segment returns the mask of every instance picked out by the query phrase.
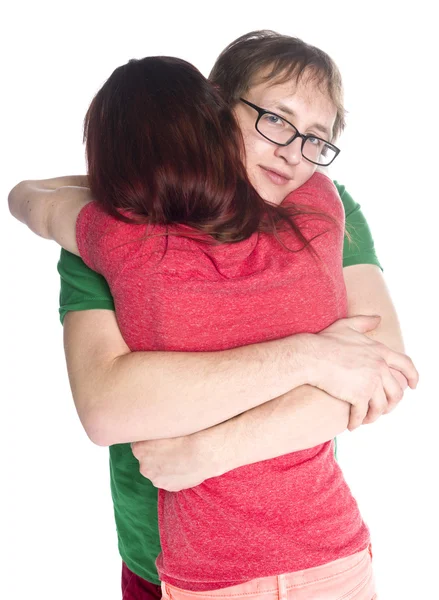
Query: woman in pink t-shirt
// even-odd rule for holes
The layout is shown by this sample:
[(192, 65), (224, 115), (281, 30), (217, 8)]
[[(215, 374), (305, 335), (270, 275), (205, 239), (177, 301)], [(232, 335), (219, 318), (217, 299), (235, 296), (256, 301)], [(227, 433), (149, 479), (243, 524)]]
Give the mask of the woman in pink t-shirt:
[[(262, 198), (249, 180), (243, 163), (244, 147), (234, 116), (219, 94), (195, 68), (181, 60), (162, 57), (132, 61), (116, 70), (94, 98), (85, 121), (89, 183), (92, 196), (43, 206), (45, 225), (64, 248), (80, 255), (89, 266), (104, 275), (110, 285), (120, 328), (130, 349), (194, 352), (219, 350), (296, 335), (314, 336), (348, 314), (342, 273), (343, 211), (336, 189), (326, 176), (315, 172), (316, 165), (331, 162), (339, 149), (314, 135), (301, 135), (273, 113), (261, 110), (257, 131), (274, 143), (288, 145), (297, 139), (312, 169), (297, 171), (298, 187), (281, 205)], [(253, 595), (263, 599), (280, 596), (295, 598), (353, 598), (369, 600), (375, 596), (369, 549), (369, 533), (334, 457), (332, 441), (311, 448), (239, 468), (180, 492), (159, 491), (159, 519), (162, 553), (156, 561), (165, 594), (171, 598)], [(335, 395), (337, 391), (298, 372), (296, 385), (318, 385)], [(331, 101), (321, 92), (319, 107), (326, 102), (326, 118), (331, 118)], [(410, 379), (408, 364), (400, 356), (398, 368)], [(382, 393), (392, 384), (383, 376)]]

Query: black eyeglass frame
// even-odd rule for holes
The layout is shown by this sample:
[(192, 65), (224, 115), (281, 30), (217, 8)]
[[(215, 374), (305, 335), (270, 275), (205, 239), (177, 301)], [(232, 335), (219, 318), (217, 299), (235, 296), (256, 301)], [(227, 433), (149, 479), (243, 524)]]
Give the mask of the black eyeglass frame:
[[(333, 162), (340, 152), (340, 149), (326, 140), (315, 135), (311, 135), (301, 134), (297, 128), (290, 122), (283, 117), (271, 111), (262, 108), (240, 97), (240, 101), (254, 109), (258, 114), (258, 118), (256, 119), (255, 126), (256, 131), (263, 137), (269, 141), (279, 146), (285, 147), (292, 143), (296, 139), (299, 137), (302, 141), (301, 149), (301, 153), (304, 159), (319, 166), (325, 167), (329, 166)], [(288, 142), (282, 143), (275, 141), (263, 134), (258, 128), (259, 120), (266, 114), (270, 114), (282, 120), (292, 127), (296, 132)], [(304, 157), (303, 150), (304, 146), (307, 140), (312, 138), (313, 139), (317, 139), (331, 147), (335, 153), (335, 154), (329, 163), (325, 164), (313, 161), (305, 156)]]

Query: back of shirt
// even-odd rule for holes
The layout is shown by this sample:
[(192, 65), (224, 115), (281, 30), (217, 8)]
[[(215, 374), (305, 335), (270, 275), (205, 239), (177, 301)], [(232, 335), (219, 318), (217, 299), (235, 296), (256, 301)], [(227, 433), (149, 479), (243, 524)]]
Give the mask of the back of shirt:
[[(343, 228), (313, 215), (302, 215), (297, 220), (302, 232), (311, 242), (317, 258), (291, 232), (280, 234), (286, 250), (273, 235), (259, 234), (236, 244), (211, 245), (184, 236), (192, 231), (183, 225), (167, 229), (161, 226), (128, 225), (107, 215), (95, 204), (90, 204), (80, 213), (77, 226), (78, 247), (85, 262), (106, 277), (111, 289), (122, 334), (132, 350), (215, 351), (275, 339), (300, 332), (318, 332), (346, 314), (347, 305), (342, 270)], [(159, 518), (162, 552), (157, 563), (161, 579), (178, 587), (199, 591), (230, 586), (250, 579), (308, 568), (343, 557), (365, 548), (368, 542), (368, 533), (333, 455), (330, 442), (317, 447), (238, 469), (193, 488), (176, 493), (159, 492)], [(334, 185), (323, 175), (317, 174), (287, 199), (334, 217), (342, 226), (343, 209)]]

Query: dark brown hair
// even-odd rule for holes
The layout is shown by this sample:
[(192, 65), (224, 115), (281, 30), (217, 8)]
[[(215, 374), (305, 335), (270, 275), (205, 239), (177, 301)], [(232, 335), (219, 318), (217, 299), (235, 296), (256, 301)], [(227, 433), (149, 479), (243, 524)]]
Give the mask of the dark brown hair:
[(258, 230), (277, 234), (277, 226), (290, 226), (305, 247), (309, 243), (294, 222), (294, 216), (306, 212), (294, 206), (283, 207), (267, 204), (250, 184), (242, 159), (244, 153), (242, 135), (231, 110), (220, 94), (195, 67), (182, 60), (169, 57), (150, 57), (139, 60), (132, 60), (115, 70), (94, 98), (85, 117), (84, 131), (90, 188), (95, 198), (109, 213), (126, 222), (158, 224), (185, 224), (219, 242), (236, 242), (247, 238)]
[(274, 83), (284, 83), (291, 79), (297, 83), (303, 78), (318, 85), (321, 90), (328, 95), (337, 110), (332, 139), (335, 140), (343, 130), (345, 125), (345, 110), (343, 106), (343, 91), (341, 75), (333, 60), (323, 51), (302, 41), (298, 38), (282, 35), (270, 30), (260, 30), (245, 34), (228, 45), (218, 58), (209, 76), (209, 80), (221, 89), (224, 98), (231, 108), (244, 96), (252, 86), (263, 81)]

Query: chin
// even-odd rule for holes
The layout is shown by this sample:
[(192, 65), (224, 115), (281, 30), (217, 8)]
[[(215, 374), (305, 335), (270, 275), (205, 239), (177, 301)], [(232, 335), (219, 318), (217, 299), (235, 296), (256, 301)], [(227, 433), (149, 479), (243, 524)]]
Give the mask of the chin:
[(266, 193), (264, 194), (260, 194), (263, 199), (267, 202), (276, 205), (280, 205), (284, 198), (284, 196), (280, 197), (277, 195)]
[(265, 186), (254, 186), (256, 190), (263, 200), (272, 204), (279, 205), (287, 194), (279, 193), (279, 189), (274, 189), (269, 186), (267, 188), (266, 184)]
[(296, 187), (286, 189), (282, 189), (282, 191), (278, 189), (272, 190), (267, 191), (266, 196), (263, 196), (264, 199), (269, 202), (276, 205), (280, 205), (283, 201)]

